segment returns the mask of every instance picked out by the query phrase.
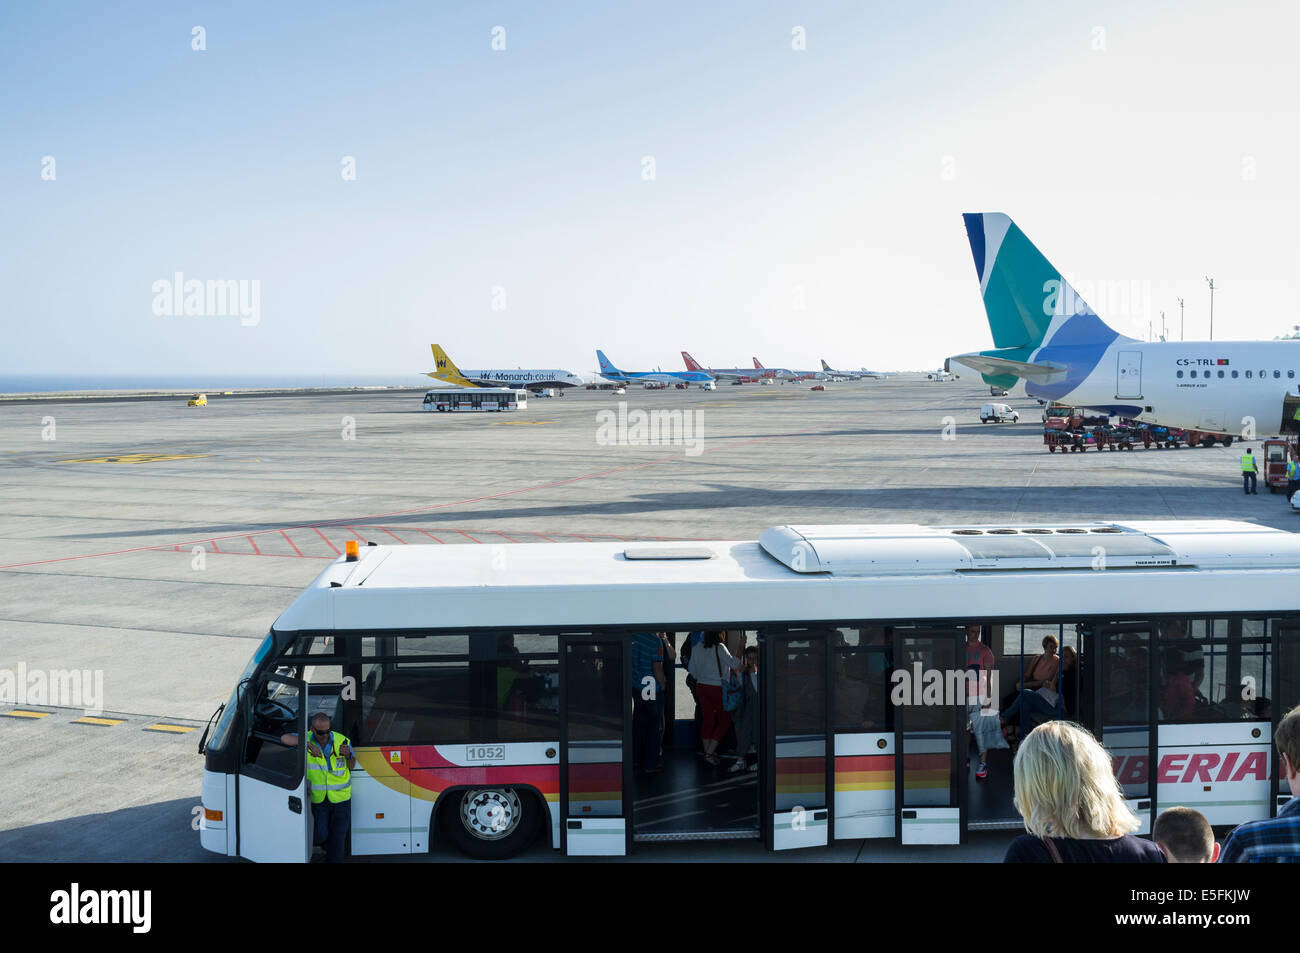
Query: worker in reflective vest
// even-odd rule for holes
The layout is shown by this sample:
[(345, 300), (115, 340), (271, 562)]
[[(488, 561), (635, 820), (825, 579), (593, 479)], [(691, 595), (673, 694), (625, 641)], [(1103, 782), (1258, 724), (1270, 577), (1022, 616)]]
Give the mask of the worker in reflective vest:
[[(314, 844), (324, 846), (327, 862), (334, 863), (342, 861), (351, 818), (351, 772), (356, 766), (355, 755), (348, 740), (342, 733), (331, 731), (331, 718), (321, 711), (313, 716), (306, 751), (306, 778), (309, 783), (314, 825)], [(288, 745), (297, 746), (297, 734), (286, 734), (281, 739)]]
[(1251, 450), (1247, 449), (1240, 459), (1241, 468), (1243, 479), (1243, 489), (1246, 494), (1252, 494), (1257, 493), (1256, 486), (1258, 466)]
[(1300, 485), (1300, 463), (1293, 457), (1289, 457), (1286, 466), (1286, 475), (1288, 483), (1287, 488), (1287, 497), (1289, 503)]

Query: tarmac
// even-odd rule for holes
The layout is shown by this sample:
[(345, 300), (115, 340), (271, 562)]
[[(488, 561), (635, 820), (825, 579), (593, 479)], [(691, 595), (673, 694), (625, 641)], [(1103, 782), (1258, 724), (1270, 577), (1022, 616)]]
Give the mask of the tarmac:
[[(420, 411), (420, 390), (213, 396), (199, 409), (180, 398), (49, 399), (7, 404), (0, 421), (0, 669), (102, 671), (101, 720), (85, 721), (83, 711), (39, 703), (0, 704), (0, 770), (8, 790), (0, 817), (0, 860), (223, 861), (200, 848), (195, 824), (202, 767), (196, 740), (274, 619), (351, 538), (415, 545), (531, 544), (600, 539), (753, 539), (769, 525), (851, 522), (1004, 523), (1106, 519), (1231, 518), (1289, 529), (1300, 525), (1281, 496), (1242, 494), (1237, 460), (1241, 446), (1049, 454), (1042, 443), (1039, 405), (1024, 396), (1000, 398), (1021, 412), (1020, 423), (980, 424), (977, 413), (989, 390), (966, 380), (938, 382), (904, 377), (852, 383), (719, 386), (718, 391), (570, 391), (513, 413), (441, 414)], [(1012, 833), (978, 832), (960, 848), (903, 848), (874, 841), (840, 841), (827, 850), (772, 856), (750, 843), (637, 845), (638, 860), (808, 860), (900, 862), (1000, 860)], [(610, 442), (609, 414), (625, 410), (689, 411), (692, 441), (656, 446)], [(566, 861), (540, 844), (522, 859)], [(464, 860), (444, 847), (413, 860)]]

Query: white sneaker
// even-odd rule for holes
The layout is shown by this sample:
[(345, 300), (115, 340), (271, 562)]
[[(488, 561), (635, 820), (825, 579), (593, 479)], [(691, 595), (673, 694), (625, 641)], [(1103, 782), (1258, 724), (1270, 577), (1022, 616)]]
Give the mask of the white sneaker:
[(732, 764), (728, 771), (731, 773), (736, 773), (745, 770), (745, 762), (739, 760)]

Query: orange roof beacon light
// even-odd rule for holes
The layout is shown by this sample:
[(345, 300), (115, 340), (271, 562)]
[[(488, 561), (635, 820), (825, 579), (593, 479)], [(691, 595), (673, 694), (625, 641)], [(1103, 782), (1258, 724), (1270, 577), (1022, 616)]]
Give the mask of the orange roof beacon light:
[(352, 562), (358, 560), (358, 541), (349, 539), (345, 542), (345, 561)]

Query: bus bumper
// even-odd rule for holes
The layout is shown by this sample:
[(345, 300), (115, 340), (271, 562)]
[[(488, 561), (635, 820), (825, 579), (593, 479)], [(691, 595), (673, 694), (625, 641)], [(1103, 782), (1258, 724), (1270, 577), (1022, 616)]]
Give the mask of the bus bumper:
[(234, 854), (234, 835), (236, 821), (233, 812), (234, 801), (228, 790), (233, 784), (234, 779), (222, 774), (204, 770), (201, 799), (203, 811), (199, 819), (200, 844), (204, 849), (220, 854), (230, 856)]

